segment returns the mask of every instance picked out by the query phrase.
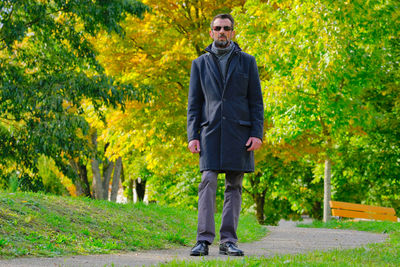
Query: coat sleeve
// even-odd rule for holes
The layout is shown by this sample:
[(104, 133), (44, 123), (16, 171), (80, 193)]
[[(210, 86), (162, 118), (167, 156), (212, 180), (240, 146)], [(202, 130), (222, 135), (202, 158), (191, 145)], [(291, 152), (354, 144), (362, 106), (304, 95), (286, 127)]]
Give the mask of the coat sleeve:
[(250, 57), (252, 58), (251, 63), (249, 77), (249, 84), (248, 93), (250, 116), (252, 124), (250, 136), (259, 138), (259, 139), (263, 140), (263, 134), (264, 112), (263, 100), (258, 70), (257, 65), (254, 57)]
[(188, 100), (187, 117), (187, 132), (188, 142), (195, 139), (199, 140), (200, 138), (199, 132), (202, 108), (204, 103), (204, 97), (201, 85), (200, 79), (200, 75), (198, 67), (195, 60), (192, 63), (190, 80)]

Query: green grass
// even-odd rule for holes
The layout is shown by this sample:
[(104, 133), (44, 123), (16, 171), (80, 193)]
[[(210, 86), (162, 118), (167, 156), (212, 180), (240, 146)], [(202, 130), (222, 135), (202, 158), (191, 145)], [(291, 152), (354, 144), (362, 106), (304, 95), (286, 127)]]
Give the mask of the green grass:
[(326, 224), (319, 222), (315, 222), (309, 225), (301, 225), (301, 227), (310, 227), (342, 229), (348, 229), (381, 233), (389, 233), (389, 239), (382, 243), (368, 245), (360, 248), (343, 250), (337, 249), (325, 252), (317, 251), (304, 254), (275, 256), (271, 258), (259, 257), (245, 257), (238, 259), (216, 260), (209, 260), (205, 257), (200, 261), (175, 261), (165, 264), (158, 265), (161, 266), (255, 266), (348, 266), (400, 266), (400, 223), (386, 222), (379, 222), (363, 221), (357, 222), (333, 220)]
[[(0, 258), (9, 258), (25, 256), (57, 256), (79, 254), (87, 254), (110, 253), (124, 251), (132, 251), (146, 249), (161, 249), (180, 246), (192, 246), (195, 241), (197, 222), (197, 212), (161, 206), (154, 204), (120, 204), (83, 198), (62, 197), (33, 193), (12, 193), (0, 192)], [(254, 241), (264, 236), (267, 230), (258, 224), (253, 216), (241, 216), (238, 232), (242, 242)], [(217, 221), (221, 217), (217, 214)]]
[(298, 227), (311, 228), (320, 228), (343, 229), (348, 229), (352, 230), (365, 231), (379, 233), (393, 233), (400, 232), (400, 223), (395, 223), (387, 221), (362, 221), (340, 220), (336, 220), (334, 219), (326, 223), (319, 221), (314, 221), (310, 224), (299, 224)]

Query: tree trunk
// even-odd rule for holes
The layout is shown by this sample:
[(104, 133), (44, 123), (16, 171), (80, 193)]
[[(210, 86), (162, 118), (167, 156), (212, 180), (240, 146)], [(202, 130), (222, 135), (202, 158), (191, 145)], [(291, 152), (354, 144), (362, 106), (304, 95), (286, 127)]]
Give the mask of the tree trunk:
[(323, 218), (323, 222), (327, 222), (329, 221), (331, 216), (330, 215), (331, 212), (329, 203), (331, 199), (331, 159), (328, 157), (325, 161), (324, 181), (324, 201)]
[(124, 170), (124, 166), (121, 162), (121, 180), (124, 190), (124, 192), (126, 192), (127, 201), (129, 202), (133, 202), (133, 188), (134, 182), (131, 178), (130, 180), (130, 174), (128, 177), (128, 183), (126, 183), (125, 171)]
[(122, 187), (124, 191), (125, 192), (127, 185), (126, 186), (125, 182), (124, 167), (122, 161), (121, 162), (121, 172), (120, 179), (122, 186)]
[(264, 210), (265, 198), (265, 194), (255, 194), (253, 197), (254, 200), (256, 205), (256, 217), (259, 224), (263, 224), (265, 223), (264, 218)]
[(99, 164), (98, 160), (96, 159), (97, 143), (97, 133), (98, 132), (94, 131), (91, 136), (91, 140), (93, 145), (94, 145), (94, 150), (95, 152), (93, 158), (92, 157), (91, 162), (93, 177), (93, 186), (92, 184), (93, 190), (93, 194), (95, 199), (103, 199), (104, 194), (103, 189)]
[(131, 178), (129, 181), (128, 187), (127, 198), (128, 202), (133, 202), (134, 198), (133, 200), (133, 192), (134, 182)]
[(111, 193), (110, 200), (114, 202), (116, 202), (118, 192), (119, 188), (121, 172), (122, 164), (122, 159), (123, 158), (119, 157), (116, 162), (115, 165), (113, 177)]
[(83, 192), (86, 197), (88, 197), (92, 198), (91, 192), (90, 189), (90, 185), (88, 179), (87, 169), (86, 165), (82, 164), (79, 164), (79, 174), (82, 186)]
[(99, 167), (99, 163), (97, 159), (93, 158), (92, 158), (91, 162), (93, 177), (92, 188), (93, 186), (94, 198), (97, 199), (103, 199), (104, 194), (103, 189), (102, 183), (100, 170)]
[(323, 214), (322, 205), (321, 201), (315, 201), (313, 204), (312, 209), (310, 214), (311, 218), (318, 220), (321, 220), (323, 218)]
[(70, 158), (69, 161), (70, 165), (74, 171), (75, 175), (76, 178), (73, 180), (76, 190), (76, 194), (77, 196), (81, 196), (84, 195), (83, 185), (82, 184), (80, 179), (79, 170), (78, 164), (74, 160)]
[(249, 180), (251, 187), (252, 188), (248, 190), (244, 186), (243, 189), (246, 193), (250, 194), (256, 206), (256, 217), (259, 224), (264, 224), (265, 222), (264, 210), (265, 202), (265, 197), (267, 192), (267, 188), (266, 188), (261, 192), (259, 192), (260, 187), (260, 183), (261, 173), (257, 173), (259, 174), (253, 174), (246, 176)]
[(90, 186), (88, 181), (86, 165), (82, 164), (80, 164), (73, 159), (69, 159), (69, 162), (76, 175), (76, 179), (73, 181), (76, 188), (76, 194), (77, 196), (81, 196), (92, 197), (90, 190)]
[(146, 184), (146, 180), (139, 178), (135, 180), (135, 189), (137, 194), (138, 200), (139, 201), (143, 201), (145, 193)]
[(102, 199), (107, 200), (108, 200), (109, 195), (109, 191), (110, 183), (112, 172), (114, 168), (114, 162), (107, 160), (106, 161), (103, 166), (103, 176), (102, 183), (103, 191), (103, 195)]

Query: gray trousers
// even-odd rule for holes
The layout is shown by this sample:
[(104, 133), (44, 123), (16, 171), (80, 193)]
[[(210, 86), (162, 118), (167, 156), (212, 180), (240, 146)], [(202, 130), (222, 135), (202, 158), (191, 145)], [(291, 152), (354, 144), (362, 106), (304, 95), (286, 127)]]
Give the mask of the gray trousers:
[[(236, 243), (238, 239), (236, 233), (241, 206), (242, 184), (244, 173), (235, 171), (227, 171), (225, 175), (225, 185), (224, 200), (220, 233), (220, 242), (223, 243), (228, 241)], [(214, 240), (215, 236), (215, 222), (214, 218), (215, 208), (218, 172), (212, 171), (203, 171), (200, 186), (199, 184), (198, 218), (197, 241), (207, 241), (211, 244)]]

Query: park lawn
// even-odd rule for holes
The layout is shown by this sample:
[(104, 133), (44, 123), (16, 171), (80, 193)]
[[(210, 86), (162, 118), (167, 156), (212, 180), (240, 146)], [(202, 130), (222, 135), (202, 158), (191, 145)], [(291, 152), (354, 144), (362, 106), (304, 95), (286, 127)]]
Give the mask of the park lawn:
[[(73, 197), (64, 197), (34, 193), (9, 193), (0, 191), (0, 259), (27, 256), (61, 256), (65, 255), (111, 253), (149, 249), (162, 249), (180, 246), (192, 246), (195, 241), (197, 222), (197, 215), (196, 211), (165, 207), (154, 204), (147, 205), (142, 203), (136, 204), (118, 204), (112, 202)], [(245, 215), (241, 217), (238, 231), (244, 243), (261, 239), (267, 232), (266, 228), (258, 224), (254, 216)], [(220, 221), (220, 214), (216, 215), (216, 222)]]
[(400, 223), (386, 222), (359, 221), (359, 222), (333, 220), (328, 223), (317, 222), (307, 225), (299, 225), (299, 227), (336, 228), (334, 229), (348, 229), (381, 233), (388, 233), (389, 237), (385, 242), (376, 244), (370, 244), (364, 247), (352, 249), (347, 249), (343, 250), (337, 249), (324, 252), (318, 251), (303, 254), (275, 256), (271, 258), (261, 257), (256, 257), (230, 258), (226, 260), (209, 260), (205, 257), (200, 261), (176, 261), (165, 264), (158, 265), (167, 267), (174, 266), (249, 266), (337, 266), (400, 266)]

